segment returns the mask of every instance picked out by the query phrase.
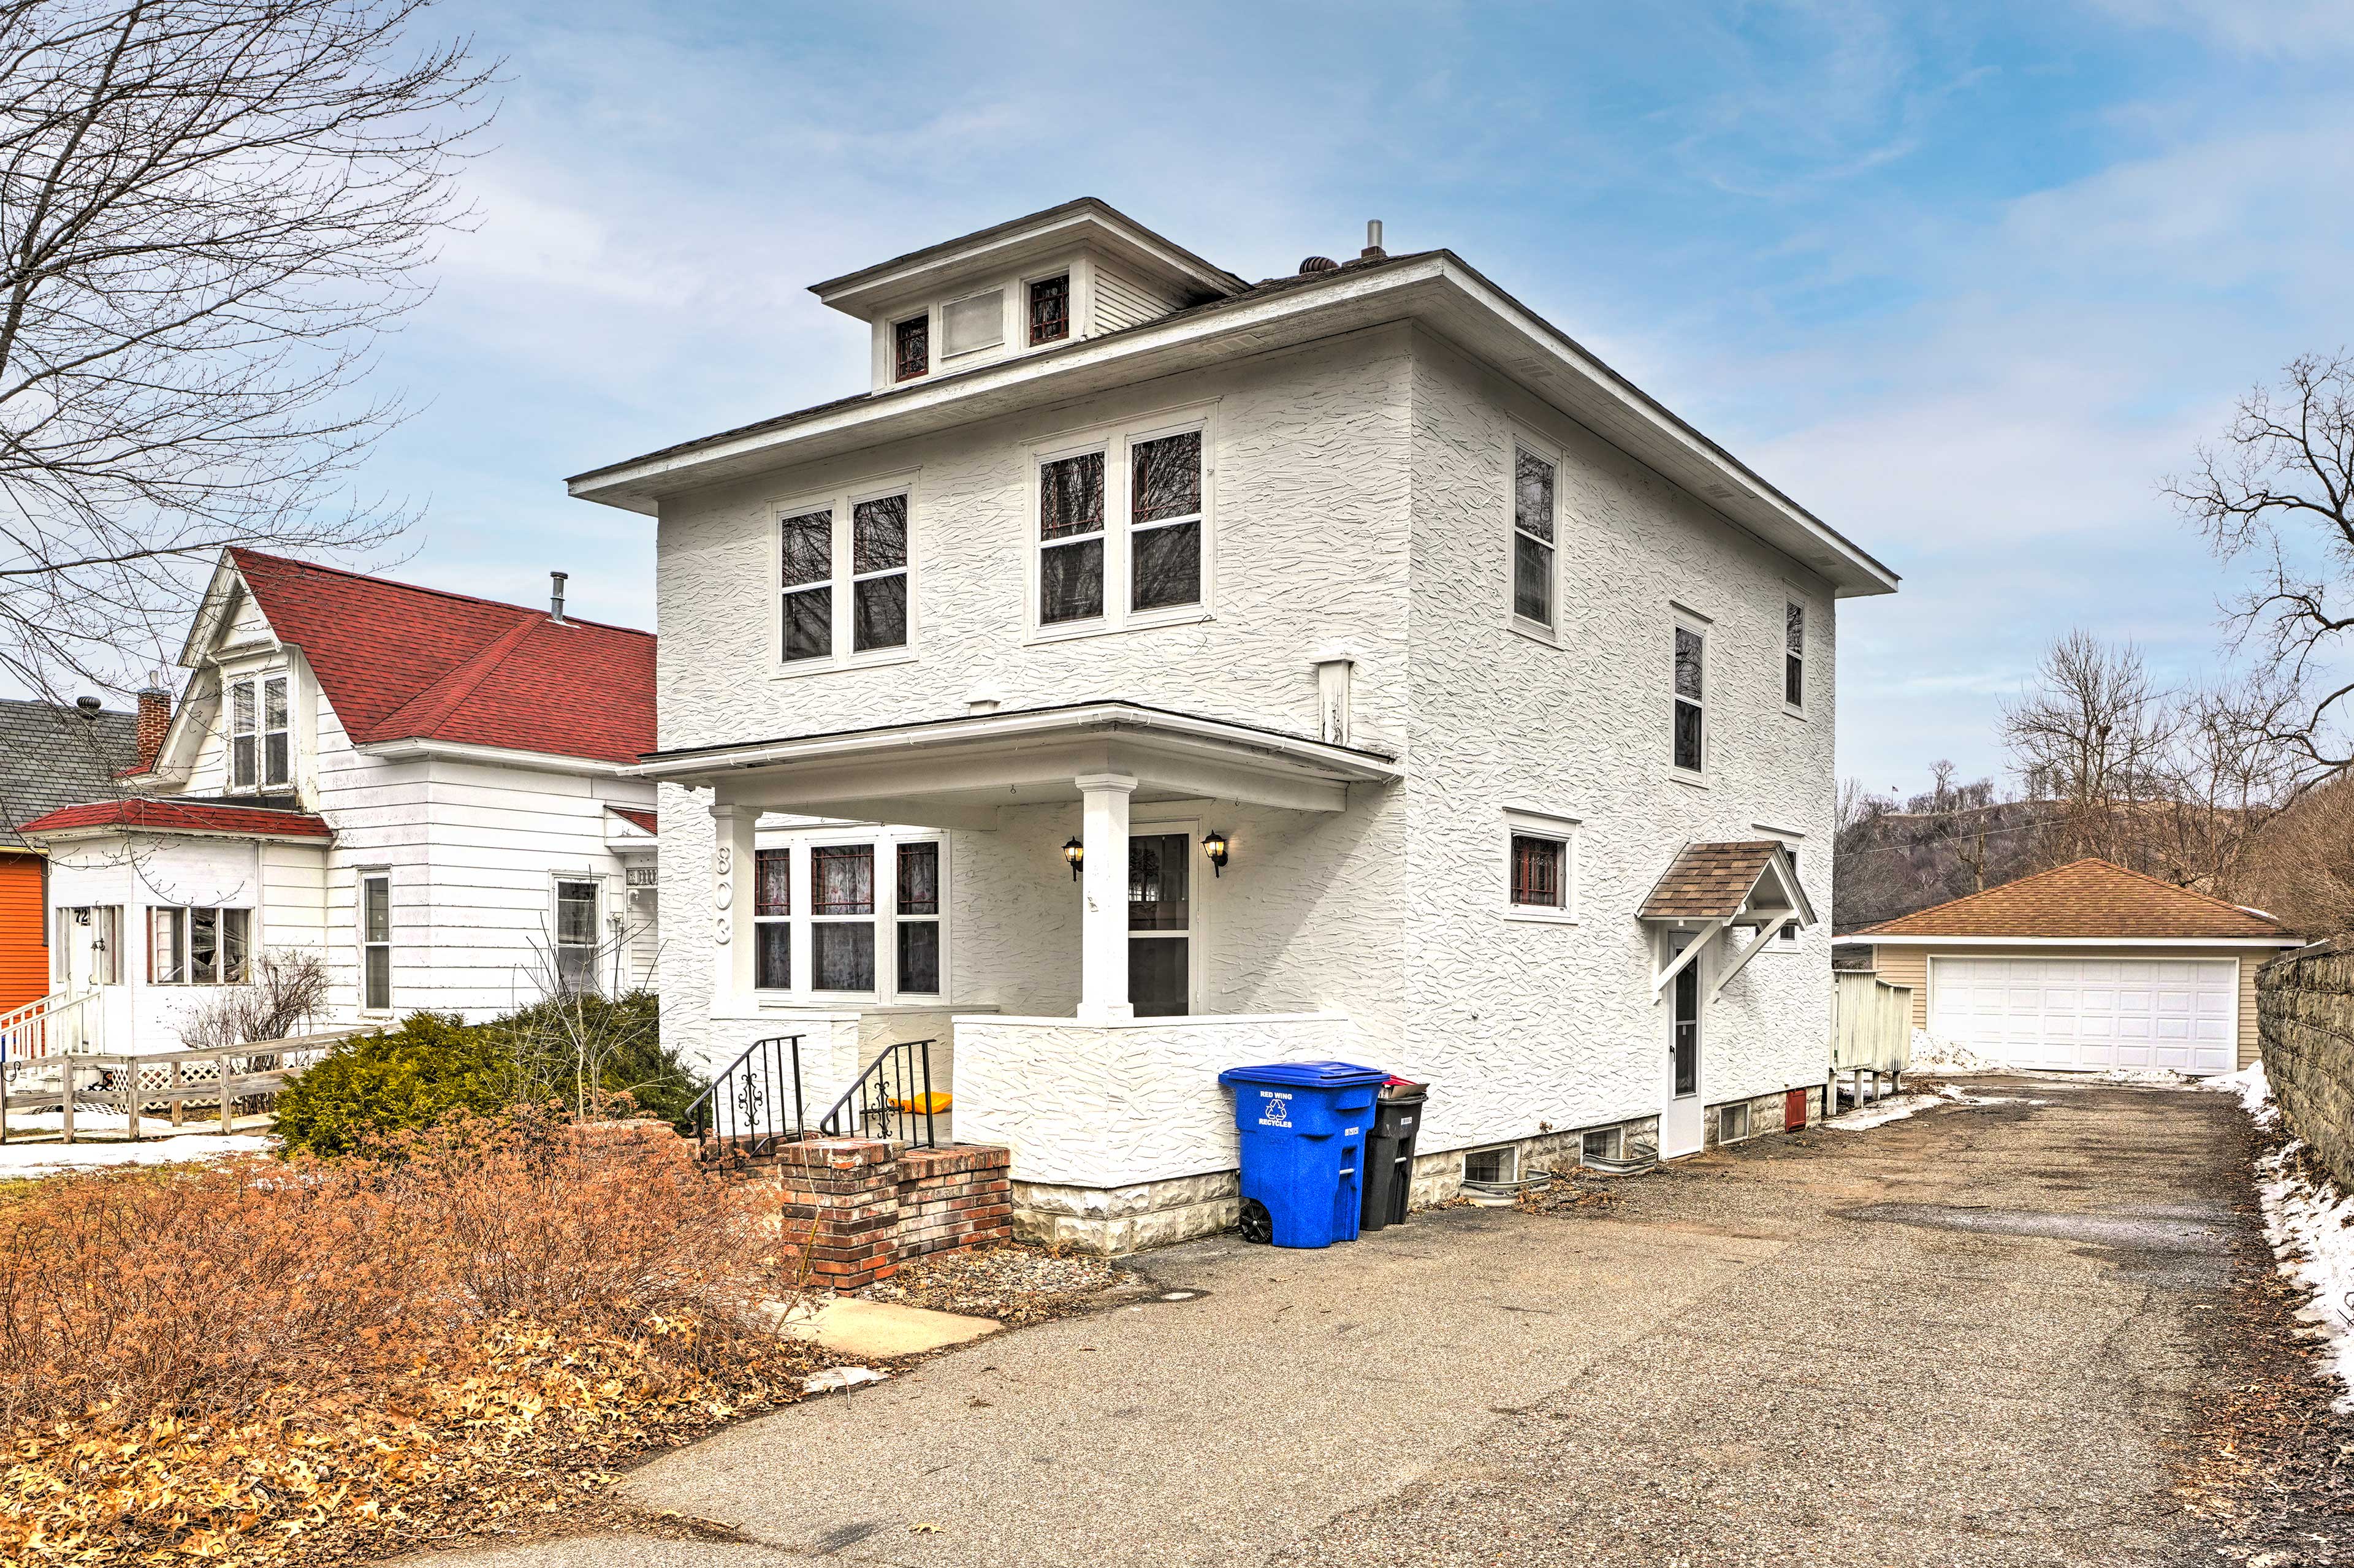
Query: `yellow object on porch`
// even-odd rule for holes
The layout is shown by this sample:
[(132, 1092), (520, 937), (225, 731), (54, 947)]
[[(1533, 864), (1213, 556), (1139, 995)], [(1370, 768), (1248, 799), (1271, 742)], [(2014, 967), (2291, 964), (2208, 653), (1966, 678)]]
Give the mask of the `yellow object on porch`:
[(894, 1097), (889, 1102), (893, 1108), (906, 1114), (932, 1114), (949, 1110), (952, 1106), (952, 1095), (942, 1091), (934, 1091), (926, 1094), (905, 1097)]

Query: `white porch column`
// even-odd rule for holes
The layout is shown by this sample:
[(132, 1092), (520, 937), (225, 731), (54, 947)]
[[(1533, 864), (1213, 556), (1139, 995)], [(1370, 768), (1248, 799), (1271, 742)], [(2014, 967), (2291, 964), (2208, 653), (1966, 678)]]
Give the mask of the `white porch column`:
[(1075, 780), (1083, 796), (1082, 927), (1082, 988), (1077, 1017), (1087, 1022), (1133, 1017), (1129, 991), (1128, 916), (1129, 812), (1136, 778), (1122, 773), (1080, 775)]
[(760, 812), (755, 808), (715, 801), (710, 809), (715, 834), (712, 876), (712, 939), (714, 958), (715, 1005), (722, 1009), (749, 1003), (753, 992), (755, 945), (752, 916), (755, 889), (755, 831)]

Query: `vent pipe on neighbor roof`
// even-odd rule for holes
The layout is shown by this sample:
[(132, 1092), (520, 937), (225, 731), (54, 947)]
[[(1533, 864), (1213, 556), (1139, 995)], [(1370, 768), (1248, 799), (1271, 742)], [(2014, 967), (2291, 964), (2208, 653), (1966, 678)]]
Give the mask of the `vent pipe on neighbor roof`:
[(551, 571), (551, 599), (550, 619), (553, 623), (559, 625), (566, 624), (565, 609), (565, 587), (568, 575), (562, 571)]
[(1366, 243), (1361, 253), (1361, 260), (1380, 260), (1387, 257), (1383, 246), (1383, 222), (1375, 218), (1367, 222)]

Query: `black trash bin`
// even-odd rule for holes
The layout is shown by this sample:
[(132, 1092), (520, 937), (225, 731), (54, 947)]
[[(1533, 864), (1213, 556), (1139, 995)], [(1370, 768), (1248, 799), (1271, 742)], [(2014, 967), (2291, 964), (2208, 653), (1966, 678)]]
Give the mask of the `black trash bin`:
[(1361, 1232), (1376, 1231), (1407, 1218), (1416, 1144), (1428, 1086), (1394, 1078), (1380, 1090), (1365, 1145)]

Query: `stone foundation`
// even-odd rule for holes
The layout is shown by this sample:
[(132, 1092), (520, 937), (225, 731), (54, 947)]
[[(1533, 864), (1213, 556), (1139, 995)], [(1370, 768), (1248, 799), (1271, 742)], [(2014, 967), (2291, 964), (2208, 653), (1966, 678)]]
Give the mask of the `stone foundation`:
[(1172, 1178), (1108, 1189), (1014, 1181), (1011, 1189), (1013, 1234), (1018, 1238), (1098, 1255), (1119, 1255), (1214, 1234), (1235, 1225), (1240, 1213), (1239, 1171), (1230, 1171)]

